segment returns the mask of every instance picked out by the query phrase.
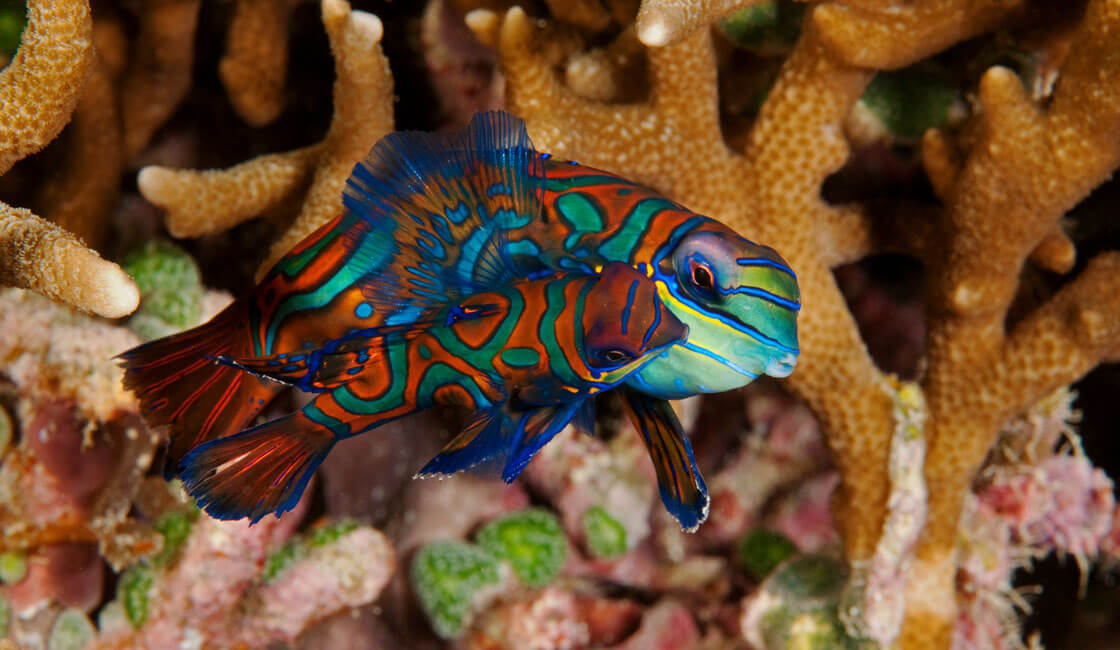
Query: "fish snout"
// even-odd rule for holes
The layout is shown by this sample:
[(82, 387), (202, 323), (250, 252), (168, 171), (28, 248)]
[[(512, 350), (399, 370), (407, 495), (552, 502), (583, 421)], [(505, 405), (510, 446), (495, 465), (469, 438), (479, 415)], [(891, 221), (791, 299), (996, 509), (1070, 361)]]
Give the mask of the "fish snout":
[(681, 342), (687, 339), (689, 332), (689, 327), (667, 308), (664, 303), (659, 303), (660, 322), (651, 337), (648, 344), (648, 349), (655, 349)]
[(767, 362), (764, 373), (772, 377), (781, 378), (789, 376), (793, 371), (797, 364), (798, 356), (791, 353), (787, 353), (780, 357), (771, 357)]

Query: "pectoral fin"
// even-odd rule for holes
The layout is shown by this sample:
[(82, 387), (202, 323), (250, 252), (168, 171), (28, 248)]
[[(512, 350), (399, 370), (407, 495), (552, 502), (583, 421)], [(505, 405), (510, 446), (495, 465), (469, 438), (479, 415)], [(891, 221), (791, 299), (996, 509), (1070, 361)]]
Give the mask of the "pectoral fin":
[(579, 408), (573, 417), (571, 422), (577, 431), (583, 434), (591, 436), (595, 436), (596, 430), (596, 420), (594, 398), (589, 397), (582, 401)]
[(499, 476), (509, 484), (514, 480), (537, 452), (569, 422), (580, 408), (581, 401), (510, 412), (508, 402), (476, 413), (464, 430), (444, 447), (441, 452), (420, 470), (416, 476), (450, 475), (463, 470), (482, 476)]
[(451, 475), (464, 470), (485, 477), (492, 477), (500, 475), (509, 453), (515, 426), (499, 406), (476, 412), (461, 433), (445, 445), (442, 450), (417, 473), (416, 478), (436, 475)]
[(656, 471), (661, 498), (666, 508), (678, 521), (685, 531), (693, 532), (708, 518), (709, 498), (702, 476), (696, 466), (691, 447), (679, 422), (668, 401), (650, 396), (632, 389), (624, 387), (620, 389), (624, 404), (636, 428), (642, 437)]
[(513, 481), (528, 464), (537, 452), (571, 421), (586, 400), (581, 400), (554, 406), (538, 408), (523, 414), (519, 420), (518, 435), (515, 440), (501, 477), (508, 483)]

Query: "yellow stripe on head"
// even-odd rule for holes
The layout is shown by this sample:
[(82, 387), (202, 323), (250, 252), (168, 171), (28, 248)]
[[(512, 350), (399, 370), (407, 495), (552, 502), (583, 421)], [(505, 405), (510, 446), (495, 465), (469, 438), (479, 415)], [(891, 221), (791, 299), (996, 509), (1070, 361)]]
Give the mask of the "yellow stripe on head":
[[(667, 284), (662, 280), (655, 281), (657, 286), (659, 298), (669, 306), (670, 310), (676, 313), (682, 312), (701, 320), (718, 326), (736, 335), (742, 336), (743, 332), (714, 317), (684, 303), (677, 298), (668, 288)], [(695, 341), (689, 336), (689, 342), (695, 345)]]

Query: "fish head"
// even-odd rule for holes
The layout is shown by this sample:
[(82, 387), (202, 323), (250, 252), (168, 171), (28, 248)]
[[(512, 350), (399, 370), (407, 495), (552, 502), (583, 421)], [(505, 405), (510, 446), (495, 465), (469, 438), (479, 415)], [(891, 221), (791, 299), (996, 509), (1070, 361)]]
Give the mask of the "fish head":
[(794, 370), (799, 353), (797, 318), (802, 303), (794, 271), (774, 249), (750, 241), (716, 222), (695, 231), (681, 239), (660, 264), (654, 276), (663, 302), (690, 328), (688, 341), (673, 348), (667, 358), (649, 366), (632, 382), (636, 388), (665, 398), (678, 398), (701, 392), (719, 392), (745, 385), (761, 374), (784, 378)]
[(582, 311), (583, 341), (583, 356), (588, 368), (613, 378), (620, 378), (651, 359), (654, 354), (687, 338), (689, 329), (659, 298), (656, 285), (650, 278), (622, 262), (612, 262), (604, 266), (587, 295)]

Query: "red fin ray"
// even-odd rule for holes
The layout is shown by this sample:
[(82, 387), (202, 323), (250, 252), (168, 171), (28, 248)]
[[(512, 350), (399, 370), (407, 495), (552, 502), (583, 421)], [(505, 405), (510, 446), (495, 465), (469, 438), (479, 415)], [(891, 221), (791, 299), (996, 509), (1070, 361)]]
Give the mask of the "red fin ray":
[(270, 513), (279, 515), (295, 507), (314, 473), (337, 439), (332, 432), (306, 417), (301, 411), (268, 422), (230, 437), (212, 441), (198, 447), (186, 455), (180, 465), (180, 475), (189, 494), (196, 499), (199, 506), (217, 519), (239, 519), (249, 517), (253, 523)]
[(208, 323), (175, 335), (147, 343), (127, 351), (116, 357), (125, 371), (122, 385), (136, 394), (147, 422), (154, 426), (167, 425), (170, 429), (170, 443), (164, 475), (171, 478), (179, 461), (196, 445), (234, 433), (243, 428), (280, 389), (279, 385), (270, 385), (235, 368), (215, 362), (212, 358), (229, 354), (244, 330), (242, 305), (236, 302)]

